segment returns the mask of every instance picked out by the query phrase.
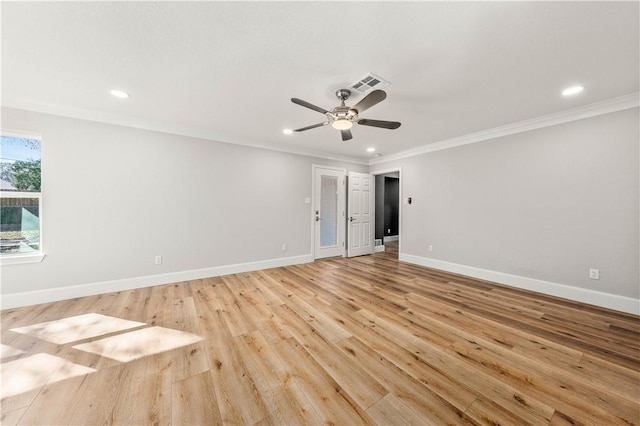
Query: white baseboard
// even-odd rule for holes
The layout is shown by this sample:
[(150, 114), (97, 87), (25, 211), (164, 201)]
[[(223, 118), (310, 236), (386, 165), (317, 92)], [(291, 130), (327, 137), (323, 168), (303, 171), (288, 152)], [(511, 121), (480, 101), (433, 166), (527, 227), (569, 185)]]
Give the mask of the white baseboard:
[(399, 236), (397, 235), (393, 235), (395, 236), (384, 236), (383, 239), (383, 243), (386, 242), (399, 241)]
[(640, 300), (628, 297), (571, 286), (489, 270), (408, 254), (399, 254), (399, 260), (423, 266), (494, 282), (514, 287), (594, 305), (623, 312), (640, 315)]
[[(313, 262), (312, 254), (298, 256), (192, 270), (79, 285), (16, 293), (4, 294), (0, 300), (0, 309), (6, 309), (81, 297), (186, 281), (284, 266)], [(629, 313), (640, 316), (640, 300), (627, 297), (509, 274), (413, 255), (399, 254), (399, 260), (424, 266), (520, 288)], [(377, 246), (375, 251), (381, 251)]]
[(6, 309), (75, 298), (160, 285), (219, 276), (284, 266), (313, 262), (312, 254), (274, 259), (238, 264), (226, 265), (200, 269), (176, 272), (101, 282), (16, 293), (3, 294), (0, 301), (0, 309)]
[(374, 246), (374, 253), (380, 252), (384, 252), (385, 251), (385, 247), (384, 245), (380, 245), (378, 246)]

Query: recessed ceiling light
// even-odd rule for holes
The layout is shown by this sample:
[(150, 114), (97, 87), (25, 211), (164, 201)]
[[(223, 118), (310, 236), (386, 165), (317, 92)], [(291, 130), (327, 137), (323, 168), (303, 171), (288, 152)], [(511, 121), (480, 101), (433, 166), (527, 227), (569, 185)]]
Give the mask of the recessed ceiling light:
[(289, 135), (293, 133), (293, 130), (289, 129), (285, 129), (284, 128), (283, 133)]
[(127, 93), (119, 90), (111, 90), (111, 95), (118, 98), (125, 99), (129, 98), (131, 96)]
[(369, 147), (368, 149), (367, 147), (367, 152), (371, 152), (370, 153), (375, 151), (375, 148), (371, 147)]
[(585, 87), (580, 85), (578, 85), (566, 89), (562, 91), (562, 95), (567, 96), (573, 95), (579, 93), (583, 91)]

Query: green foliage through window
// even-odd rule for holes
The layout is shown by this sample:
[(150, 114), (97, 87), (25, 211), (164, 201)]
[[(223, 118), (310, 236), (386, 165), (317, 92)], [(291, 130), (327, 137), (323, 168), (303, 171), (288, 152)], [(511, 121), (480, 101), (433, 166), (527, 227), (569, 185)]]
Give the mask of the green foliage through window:
[(0, 190), (5, 191), (40, 192), (41, 188), (41, 140), (32, 138), (17, 137), (2, 135), (0, 138), (0, 173), (1, 185)]
[[(41, 140), (34, 138), (17, 137), (0, 135), (0, 189), (2, 193), (0, 199), (0, 254), (18, 254), (31, 253), (40, 251), (40, 233), (41, 151)], [(31, 193), (25, 197), (25, 193)]]
[(13, 177), (13, 184), (16, 189), (20, 191), (33, 191), (40, 192), (41, 188), (41, 160), (35, 161), (17, 161), (12, 164), (11, 170)]

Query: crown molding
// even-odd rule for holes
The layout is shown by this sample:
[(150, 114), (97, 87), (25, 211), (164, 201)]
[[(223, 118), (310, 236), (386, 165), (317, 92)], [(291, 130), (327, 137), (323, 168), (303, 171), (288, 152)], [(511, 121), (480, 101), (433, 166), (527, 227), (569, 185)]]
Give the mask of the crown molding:
[(78, 108), (52, 105), (7, 98), (2, 98), (2, 106), (6, 107), (103, 123), (166, 133), (255, 148), (360, 165), (376, 165), (433, 152), (538, 129), (632, 108), (640, 106), (640, 91), (631, 94), (559, 112), (445, 140), (429, 143), (420, 147), (367, 160), (353, 157), (348, 157), (304, 149), (292, 149), (252, 143), (248, 141), (230, 141), (234, 139), (228, 135), (214, 134), (203, 129), (195, 129), (164, 122), (152, 122), (131, 117), (105, 113), (99, 113)]
[(144, 119), (117, 114), (98, 112), (80, 108), (34, 102), (2, 97), (2, 107), (24, 110), (40, 113), (107, 124), (194, 138), (210, 141), (267, 150), (322, 159), (367, 166), (369, 160), (354, 157), (335, 155), (330, 153), (301, 148), (278, 147), (269, 145), (256, 143), (246, 140), (239, 140), (227, 134), (215, 133), (205, 129), (184, 126), (174, 123)]
[(376, 165), (420, 155), (427, 153), (456, 147), (515, 134), (552, 126), (633, 108), (640, 106), (640, 91), (631, 94), (563, 111), (486, 130), (428, 144), (418, 148), (404, 151), (382, 157), (371, 159), (368, 165)]

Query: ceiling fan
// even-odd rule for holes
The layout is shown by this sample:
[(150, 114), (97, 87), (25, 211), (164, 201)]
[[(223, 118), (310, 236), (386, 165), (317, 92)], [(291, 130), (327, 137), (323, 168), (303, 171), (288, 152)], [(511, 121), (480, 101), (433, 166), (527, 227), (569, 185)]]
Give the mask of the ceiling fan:
[(400, 127), (400, 122), (377, 120), (359, 118), (359, 114), (382, 101), (386, 98), (386, 93), (381, 90), (375, 90), (371, 92), (352, 107), (346, 106), (345, 101), (351, 96), (351, 91), (347, 89), (340, 89), (336, 91), (336, 97), (340, 100), (341, 104), (331, 110), (324, 109), (297, 98), (290, 99), (294, 103), (321, 113), (326, 115), (327, 121), (293, 130), (293, 132), (299, 132), (331, 124), (332, 127), (341, 131), (342, 140), (345, 141), (352, 139), (351, 127), (355, 123), (362, 125), (390, 129), (396, 129)]

